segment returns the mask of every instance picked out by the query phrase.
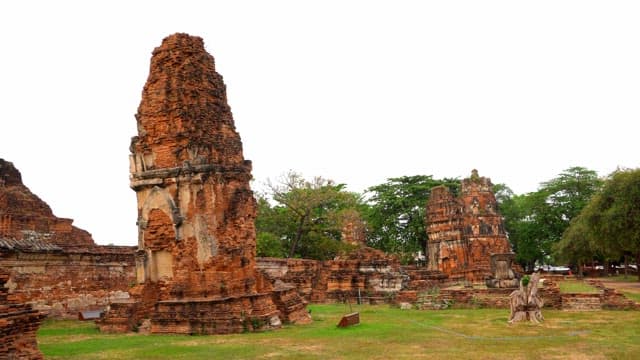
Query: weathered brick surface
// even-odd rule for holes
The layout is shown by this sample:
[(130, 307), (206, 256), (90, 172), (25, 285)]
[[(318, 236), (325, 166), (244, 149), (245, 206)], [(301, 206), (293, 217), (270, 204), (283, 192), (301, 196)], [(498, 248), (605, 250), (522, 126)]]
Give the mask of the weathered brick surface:
[(557, 282), (568, 280), (575, 280), (575, 276), (553, 275), (546, 275), (544, 281), (545, 286), (540, 290), (545, 302), (544, 306), (550, 308), (568, 310), (597, 310), (601, 309), (614, 310), (640, 310), (640, 305), (626, 297), (614, 289), (605, 287), (602, 282), (596, 279), (585, 279), (587, 283), (597, 288), (600, 292), (593, 294), (573, 294), (561, 293)]
[(587, 283), (597, 288), (600, 292), (591, 294), (573, 294), (561, 293), (558, 282), (569, 280), (576, 280), (576, 276), (546, 274), (544, 278), (544, 282), (545, 286), (540, 290), (545, 302), (544, 306), (550, 308), (568, 310), (597, 310), (601, 309), (614, 310), (640, 310), (640, 305), (629, 299), (614, 289), (605, 287), (602, 282), (596, 279), (585, 279)]
[(539, 296), (543, 299), (544, 303), (543, 307), (546, 308), (556, 309), (557, 310), (562, 309), (562, 294), (560, 293), (560, 289), (556, 281), (549, 279), (545, 277), (543, 280), (543, 287), (539, 291)]
[[(148, 306), (132, 307), (136, 319), (147, 316), (151, 317), (151, 332), (204, 333), (226, 333), (275, 326), (279, 315), (291, 321), (309, 321), (310, 317), (291, 304), (292, 298), (280, 301), (287, 306), (278, 309), (272, 296), (273, 284), (257, 271), (255, 264), (255, 229), (256, 205), (249, 183), (251, 179), (251, 162), (243, 159), (241, 138), (236, 131), (222, 78), (216, 71), (213, 57), (205, 51), (202, 39), (184, 34), (175, 34), (164, 39), (161, 45), (153, 51), (149, 76), (145, 85), (137, 115), (138, 135), (132, 138), (130, 159), (131, 187), (137, 194), (139, 236), (137, 256), (137, 281), (143, 289), (148, 286), (157, 287), (154, 309)], [(105, 329), (110, 327), (110, 312), (101, 322)], [(246, 320), (258, 325), (244, 326)], [(292, 314), (279, 314), (291, 310)]]
[(602, 310), (602, 300), (600, 294), (579, 293), (575, 293), (569, 294), (566, 293), (561, 295), (562, 301), (562, 310), (581, 311), (585, 311)]
[(46, 312), (52, 317), (70, 317), (77, 318), (79, 311), (104, 309), (109, 302), (118, 298), (129, 298), (128, 290), (135, 280), (133, 250), (128, 247), (95, 247), (82, 252), (59, 251), (55, 252), (36, 252), (6, 251), (0, 252), (0, 266), (7, 268), (11, 275), (9, 283), (10, 296), (17, 301), (32, 304), (35, 308)]
[(415, 298), (416, 291), (424, 291), (436, 286), (440, 286), (447, 280), (447, 276), (440, 272), (413, 266), (400, 266), (398, 259), (371, 248), (361, 247), (347, 257), (324, 261), (296, 259), (257, 258), (257, 266), (271, 278), (295, 285), (299, 294), (309, 301), (315, 303), (328, 303), (358, 300), (367, 303), (381, 303), (400, 302), (397, 298), (404, 299)]
[(343, 223), (341, 237), (342, 241), (348, 244), (359, 246), (366, 246), (366, 225), (364, 221), (360, 215), (357, 211), (349, 211), (343, 214)]
[(453, 279), (457, 279), (478, 282), (491, 275), (490, 266), (490, 256), (494, 254), (511, 253), (511, 248), (504, 229), (502, 218), (497, 209), (497, 204), (493, 193), (490, 179), (478, 175), (474, 169), (470, 178), (462, 180), (460, 197), (455, 198), (444, 185), (433, 188), (426, 209), (426, 219), (429, 255), (428, 266), (429, 270), (439, 270), (449, 275)]
[[(257, 258), (257, 265), (269, 278), (294, 284), (299, 294), (309, 301), (316, 303), (340, 302), (347, 299), (354, 302), (358, 299), (358, 288), (363, 302), (372, 303), (414, 304), (421, 309), (445, 309), (451, 307), (465, 308), (472, 307), (509, 309), (511, 288), (453, 287), (454, 282), (441, 272), (414, 266), (399, 266), (393, 263), (376, 262), (374, 257), (369, 259), (361, 254), (359, 263), (351, 263), (343, 259), (325, 261), (298, 259)], [(573, 276), (546, 275), (541, 283), (538, 292), (544, 303), (544, 308), (577, 310), (612, 309), (638, 309), (639, 305), (612, 289), (604, 288), (601, 283), (592, 281), (593, 285), (602, 289), (601, 294), (573, 295), (562, 294), (557, 281), (563, 281), (567, 278), (573, 279)], [(382, 291), (376, 290), (371, 284), (379, 284), (385, 273), (390, 274), (390, 279), (401, 279), (401, 287), (388, 287)]]
[(89, 233), (72, 225), (73, 220), (56, 217), (49, 206), (42, 200), (28, 189), (22, 182), (21, 174), (11, 162), (0, 158), (0, 238), (20, 240), (43, 241), (64, 248), (93, 247), (95, 244)]
[(402, 272), (406, 275), (403, 290), (411, 290), (422, 291), (441, 286), (449, 280), (447, 275), (440, 271), (436, 270), (429, 270), (428, 268), (417, 266), (401, 266)]
[(589, 284), (595, 287), (601, 291), (601, 296), (602, 308), (606, 309), (619, 310), (640, 310), (640, 304), (639, 304), (632, 300), (627, 298), (623, 294), (612, 288), (606, 288), (603, 282), (597, 279), (586, 279), (585, 281)]
[(453, 306), (462, 307), (502, 308), (508, 308), (510, 303), (509, 296), (513, 289), (496, 288), (494, 289), (442, 289), (437, 297), (440, 300), (445, 300), (450, 301)]
[(603, 309), (616, 310), (640, 310), (640, 304), (624, 296), (624, 294), (620, 293), (615, 289), (607, 288), (603, 288), (601, 297)]
[(323, 261), (300, 259), (290, 259), (258, 258), (257, 266), (273, 279), (296, 285), (298, 293), (308, 301), (315, 303), (324, 303), (341, 302), (346, 300), (353, 301), (359, 298), (367, 302), (383, 302), (388, 301), (390, 296), (401, 290), (404, 278), (397, 260), (377, 250), (365, 247), (361, 247), (350, 255), (346, 257), (333, 260)]
[(44, 359), (37, 346), (36, 332), (45, 316), (44, 314), (34, 309), (29, 305), (19, 303), (10, 299), (8, 295), (8, 289), (4, 286), (9, 280), (9, 273), (0, 267), (0, 359), (27, 359), (29, 360)]
[(283, 285), (276, 286), (272, 292), (272, 300), (280, 311), (281, 320), (286, 323), (299, 323), (307, 321), (307, 323), (309, 314), (306, 307), (307, 301), (300, 301), (301, 297), (298, 292), (295, 286), (290, 284)]
[[(507, 288), (459, 287), (444, 287), (442, 288), (433, 288), (428, 291), (420, 291), (416, 293), (416, 306), (421, 309), (444, 309), (452, 307), (459, 308), (501, 308), (508, 309), (510, 306), (510, 294), (515, 290)], [(544, 281), (542, 285), (539, 287), (538, 292), (544, 303), (545, 308), (562, 309), (562, 297), (557, 284), (550, 281)], [(402, 302), (404, 299), (399, 296), (397, 303)], [(414, 295), (409, 292), (407, 295)], [(413, 297), (408, 297), (409, 301)]]
[(326, 289), (326, 283), (323, 285), (318, 285), (318, 278), (319, 272), (322, 267), (322, 262), (314, 260), (304, 259), (265, 258), (257, 258), (257, 267), (269, 277), (275, 281), (279, 280), (285, 283), (289, 283), (294, 285), (300, 295), (307, 301), (311, 301), (314, 290), (321, 288)]
[(414, 290), (402, 290), (396, 294), (395, 301), (394, 301), (396, 304), (405, 303), (415, 304), (418, 300), (418, 298), (419, 292)]
[(260, 330), (280, 326), (279, 311), (274, 305), (270, 294), (254, 294), (248, 295), (209, 299), (174, 299), (157, 302), (151, 316), (151, 333), (211, 334), (236, 333), (246, 331)]
[(54, 317), (77, 317), (79, 311), (103, 309), (109, 301), (115, 298), (126, 298), (129, 287), (135, 280), (133, 247), (105, 246), (96, 246), (88, 232), (72, 226), (72, 220), (56, 218), (50, 207), (22, 183), (20, 172), (9, 162), (0, 159), (0, 265), (9, 271), (10, 277), (7, 284), (11, 298), (21, 303), (28, 303)]

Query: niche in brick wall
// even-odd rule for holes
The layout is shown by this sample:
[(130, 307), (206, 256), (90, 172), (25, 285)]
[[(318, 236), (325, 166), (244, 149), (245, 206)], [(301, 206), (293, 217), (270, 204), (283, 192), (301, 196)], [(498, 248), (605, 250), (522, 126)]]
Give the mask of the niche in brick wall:
[(148, 272), (145, 277), (153, 282), (164, 279), (171, 279), (173, 276), (173, 264), (170, 246), (175, 238), (175, 229), (170, 217), (163, 211), (159, 209), (153, 209), (149, 212), (146, 227), (144, 230), (144, 240), (145, 246), (150, 252), (147, 267)]

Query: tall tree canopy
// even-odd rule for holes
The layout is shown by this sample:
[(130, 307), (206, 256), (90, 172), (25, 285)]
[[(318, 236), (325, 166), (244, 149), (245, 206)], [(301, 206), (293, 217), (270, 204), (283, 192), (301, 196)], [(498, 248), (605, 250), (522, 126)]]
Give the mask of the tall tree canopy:
[(515, 195), (509, 190), (510, 196), (496, 196), (498, 203), (499, 209), (504, 219), (504, 224), (510, 240), (513, 250), (516, 254), (516, 261), (522, 265), (527, 270), (531, 271), (537, 260), (542, 260), (547, 249), (549, 248), (548, 239), (543, 227), (539, 226), (534, 214), (540, 208), (536, 205), (540, 203), (540, 197), (533, 193), (522, 195)]
[(636, 258), (636, 264), (640, 265), (640, 168), (631, 170), (619, 170), (610, 175), (603, 186), (602, 191), (593, 198), (567, 230), (562, 241), (556, 250), (559, 255), (568, 258), (575, 256), (571, 250), (587, 247), (592, 251), (583, 254), (583, 258), (600, 254), (607, 259), (615, 259), (627, 254), (633, 254)]
[(445, 185), (456, 195), (459, 191), (459, 179), (445, 179), (441, 180), (435, 179), (431, 176), (422, 175), (388, 178), (385, 183), (371, 187), (367, 190), (369, 209), (365, 216), (370, 228), (368, 241), (371, 246), (387, 252), (399, 254), (412, 254), (420, 250), (426, 254), (427, 235), (425, 228), (425, 208), (432, 188), (439, 185)]
[(277, 204), (272, 207), (267, 199), (258, 199), (258, 217), (256, 221), (257, 235), (257, 248), (259, 256), (276, 256), (297, 257), (317, 259), (330, 259), (346, 246), (341, 243), (342, 218), (347, 211), (363, 206), (359, 195), (345, 191), (343, 184), (336, 184), (330, 180), (319, 177), (308, 180), (298, 173), (290, 172), (283, 176), (275, 183), (268, 182), (268, 196)]
[(551, 260), (553, 245), (559, 242), (563, 234), (571, 222), (581, 211), (600, 188), (602, 184), (595, 171), (580, 167), (572, 167), (565, 170), (555, 178), (542, 183), (538, 191), (523, 195), (499, 196), (500, 208), (505, 219), (505, 226), (514, 249), (517, 255), (516, 260), (528, 270), (531, 270), (536, 262), (546, 263)]

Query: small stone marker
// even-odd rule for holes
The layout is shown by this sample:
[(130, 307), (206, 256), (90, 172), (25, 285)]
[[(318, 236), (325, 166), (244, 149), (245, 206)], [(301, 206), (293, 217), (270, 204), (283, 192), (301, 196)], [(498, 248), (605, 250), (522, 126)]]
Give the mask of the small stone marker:
[(340, 327), (346, 327), (359, 324), (360, 322), (359, 316), (359, 312), (355, 312), (343, 316), (337, 326)]

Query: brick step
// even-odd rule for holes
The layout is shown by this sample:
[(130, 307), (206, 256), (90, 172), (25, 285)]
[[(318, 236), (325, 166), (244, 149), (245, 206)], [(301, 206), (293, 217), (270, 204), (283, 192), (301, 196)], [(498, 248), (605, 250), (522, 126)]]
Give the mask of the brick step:
[(581, 311), (598, 310), (602, 310), (602, 302), (601, 298), (599, 294), (562, 294), (562, 309), (565, 310)]

